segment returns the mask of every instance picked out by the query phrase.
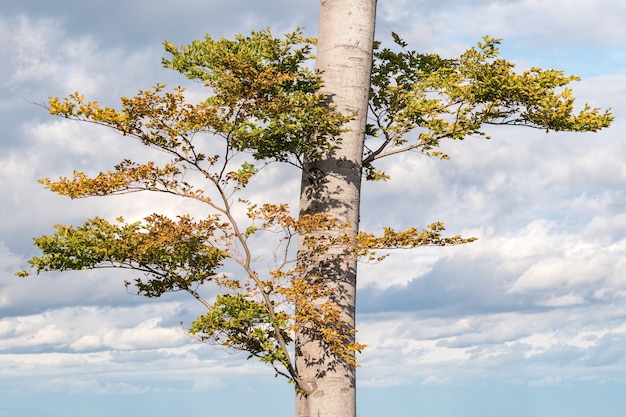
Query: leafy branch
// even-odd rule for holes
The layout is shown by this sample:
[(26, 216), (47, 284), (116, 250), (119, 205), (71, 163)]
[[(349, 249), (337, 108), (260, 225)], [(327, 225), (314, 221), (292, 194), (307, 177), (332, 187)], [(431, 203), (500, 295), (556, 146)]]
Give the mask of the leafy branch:
[[(488, 37), (455, 59), (445, 59), (435, 54), (423, 54), (406, 50), (407, 44), (393, 33), (395, 43), (400, 47), (399, 53), (388, 48), (375, 50), (370, 99), (370, 120), (363, 162), (368, 179), (387, 179), (386, 175), (374, 168), (373, 161), (396, 154), (416, 150), (428, 155), (446, 159), (447, 155), (435, 150), (443, 139), (463, 139), (470, 136), (489, 137), (481, 129), (483, 125), (511, 125), (558, 131), (596, 131), (609, 125), (613, 119), (612, 113), (587, 105), (575, 114), (572, 90), (566, 87), (572, 81), (578, 81), (578, 77), (565, 75), (562, 71), (533, 68), (518, 74), (513, 64), (499, 57), (498, 47), (500, 40)], [(406, 137), (415, 135), (416, 139), (412, 142)]]

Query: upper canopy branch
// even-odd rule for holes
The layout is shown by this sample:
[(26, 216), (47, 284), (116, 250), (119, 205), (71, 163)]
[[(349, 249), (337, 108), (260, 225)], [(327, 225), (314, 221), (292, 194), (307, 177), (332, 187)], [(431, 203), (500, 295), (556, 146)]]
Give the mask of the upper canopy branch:
[[(522, 126), (555, 131), (596, 131), (608, 126), (613, 119), (612, 113), (586, 105), (577, 114), (574, 110), (574, 98), (571, 90), (565, 86), (579, 77), (565, 75), (562, 71), (533, 68), (516, 74), (513, 64), (498, 57), (499, 40), (485, 37), (484, 41), (455, 59), (444, 59), (434, 54), (420, 54), (405, 49), (407, 44), (394, 34), (395, 41), (401, 48), (400, 52), (384, 49), (375, 51), (370, 99), (370, 112), (374, 123), (368, 126), (368, 141), (380, 136), (374, 147), (367, 147), (363, 160), (368, 176), (375, 179), (385, 177), (373, 168), (372, 161), (399, 153), (417, 149), (428, 155), (447, 157), (441, 153), (433, 150), (443, 138), (460, 139), (474, 135), (488, 137), (481, 129), (483, 125), (493, 124)], [(417, 136), (414, 143), (408, 138), (411, 134)]]

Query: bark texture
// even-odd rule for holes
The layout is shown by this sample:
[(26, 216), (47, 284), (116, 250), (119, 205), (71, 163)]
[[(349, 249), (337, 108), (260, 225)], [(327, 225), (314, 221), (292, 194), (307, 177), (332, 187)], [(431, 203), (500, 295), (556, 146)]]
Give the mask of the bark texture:
[[(357, 113), (355, 119), (347, 126), (350, 130), (343, 134), (340, 147), (325, 159), (307, 163), (303, 172), (300, 206), (300, 214), (328, 213), (352, 225), (351, 233), (358, 233), (363, 148), (369, 95), (376, 8), (376, 0), (321, 0), (321, 4), (316, 64), (316, 68), (321, 71), (329, 101), (343, 114)], [(355, 369), (335, 356), (320, 341), (314, 332), (303, 330), (296, 335), (296, 361), (297, 371), (308, 392), (307, 396), (296, 394), (296, 417), (356, 417)], [(305, 265), (307, 279), (322, 280), (329, 288), (338, 288), (336, 301), (340, 305), (347, 324), (346, 333), (355, 328), (356, 258), (347, 259), (339, 251), (309, 260)], [(300, 251), (305, 251), (301, 240)]]

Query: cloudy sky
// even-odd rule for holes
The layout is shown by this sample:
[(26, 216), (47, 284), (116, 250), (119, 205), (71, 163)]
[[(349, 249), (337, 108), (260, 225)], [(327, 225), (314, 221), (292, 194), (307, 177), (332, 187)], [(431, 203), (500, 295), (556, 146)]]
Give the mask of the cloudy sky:
[[(436, 161), (416, 154), (399, 156), (388, 168), (393, 180), (383, 184), (368, 184), (364, 190), (363, 228), (375, 231), (383, 226), (406, 227), (444, 220), (450, 232), (479, 237), (477, 242), (460, 247), (397, 253), (380, 265), (360, 268), (359, 338), (369, 346), (360, 359), (358, 417), (433, 417), (622, 416), (626, 403), (626, 208), (625, 182), (626, 4), (620, 0), (380, 0), (376, 36), (385, 42), (393, 29), (418, 50), (455, 56), (487, 35), (503, 39), (502, 55), (522, 69), (533, 66), (558, 69), (584, 77), (573, 86), (578, 103), (612, 109), (616, 118), (612, 128), (596, 134), (557, 134), (520, 128), (491, 129), (492, 141), (472, 140), (443, 144), (451, 161)], [(226, 37), (270, 26), (276, 35), (303, 25), (312, 37), (317, 32), (317, 0), (176, 0), (72, 1), (4, 0), (0, 4), (0, 244), (0, 417), (163, 416), (190, 414), (272, 417), (292, 416), (292, 388), (266, 368), (237, 355), (191, 341), (181, 327), (202, 312), (186, 297), (171, 295), (155, 301), (129, 295), (123, 286), (124, 274), (98, 272), (47, 274), (22, 280), (13, 276), (33, 254), (32, 237), (48, 233), (54, 223), (77, 224), (92, 216), (139, 218), (153, 212), (175, 213), (185, 211), (184, 203), (144, 195), (73, 201), (49, 193), (37, 184), (37, 179), (71, 174), (74, 168), (96, 173), (143, 151), (109, 131), (53, 118), (35, 104), (78, 90), (90, 98), (109, 104), (160, 81), (175, 86), (187, 81), (160, 65), (164, 38), (179, 45), (203, 36)], [(254, 197), (263, 200), (297, 202), (298, 172), (273, 167), (263, 179)]]

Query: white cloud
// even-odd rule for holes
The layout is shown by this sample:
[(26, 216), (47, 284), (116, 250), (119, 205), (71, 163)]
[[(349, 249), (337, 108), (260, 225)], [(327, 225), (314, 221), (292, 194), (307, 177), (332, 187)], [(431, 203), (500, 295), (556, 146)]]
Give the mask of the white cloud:
[(418, 252), (401, 250), (402, 251), (391, 251), (391, 258), (379, 263), (370, 264), (364, 263), (359, 265), (359, 271), (358, 284), (359, 288), (370, 286), (382, 290), (395, 286), (405, 286), (414, 279), (418, 279), (431, 271), (433, 266), (441, 256), (432, 251), (423, 251)]
[[(189, 341), (181, 327), (162, 327), (160, 317), (170, 319), (174, 316), (179, 315), (182, 307), (177, 303), (159, 303), (158, 308), (152, 304), (124, 308), (72, 307), (51, 310), (38, 314), (6, 318), (1, 321), (4, 334), (9, 335), (4, 340), (0, 350), (7, 351), (46, 346), (56, 350), (74, 349), (78, 351), (90, 350), (94, 351), (112, 349), (126, 350), (151, 349), (162, 347), (177, 346)], [(95, 328), (92, 323), (99, 323)]]
[(41, 81), (54, 76), (60, 69), (60, 63), (54, 58), (55, 40), (59, 31), (59, 25), (49, 19), (41, 19), (35, 25), (24, 16), (20, 16), (14, 23), (4, 19), (0, 19), (0, 31), (4, 40), (1, 52), (3, 56), (12, 56), (11, 66), (3, 66), (5, 72), (9, 72), (8, 77), (3, 77), (5, 88), (34, 81)]
[(581, 284), (593, 284), (603, 279), (610, 265), (606, 257), (591, 256), (587, 258), (577, 259), (572, 257), (558, 258), (549, 258), (540, 260), (528, 267), (510, 288), (511, 292), (515, 293), (535, 290), (558, 289), (563, 287), (567, 288)]
[[(573, 3), (567, 0), (557, 0), (549, 2), (534, 0), (522, 0), (446, 1), (428, 0), (408, 2), (404, 0), (395, 0), (380, 5), (379, 18), (390, 26), (397, 26), (410, 29), (410, 35), (424, 43), (436, 42), (442, 44), (471, 36), (481, 36), (487, 34), (492, 36), (510, 38), (515, 37), (531, 41), (538, 50), (540, 45), (545, 48), (552, 44), (587, 45), (594, 43), (618, 44), (626, 36), (620, 29), (620, 18), (626, 11), (622, 3), (612, 0)], [(538, 43), (543, 39), (543, 45)]]
[[(6, 110), (5, 117), (12, 118), (10, 126), (16, 130), (16, 122), (24, 121), (20, 127), (26, 131), (3, 136), (2, 141), (13, 147), (20, 147), (27, 144), (17, 139), (16, 135), (26, 138), (31, 134), (36, 134), (41, 127), (68, 127), (64, 122), (39, 125), (28, 121), (46, 118), (46, 111), (31, 103), (45, 104), (49, 96), (65, 96), (76, 91), (85, 95), (88, 101), (98, 101), (105, 105), (119, 106), (119, 97), (131, 95), (141, 88), (145, 89), (158, 81), (167, 82), (174, 79), (172, 72), (163, 70), (160, 65), (161, 47), (158, 42), (147, 47), (142, 46), (134, 50), (126, 51), (111, 45), (104, 45), (90, 33), (71, 33), (71, 27), (64, 25), (57, 19), (21, 15), (13, 19), (5, 17), (0, 18), (0, 34), (4, 34), (0, 53), (11, 58), (0, 70), (5, 92), (0, 100), (0, 108)], [(57, 142), (52, 144), (70, 144), (68, 140), (79, 128), (75, 127), (66, 132), (58, 131), (54, 136)], [(93, 143), (82, 137), (80, 146), (84, 149)], [(146, 73), (144, 69), (153, 66), (157, 72)], [(115, 150), (116, 146), (110, 146), (106, 149)]]
[(200, 391), (227, 386), (238, 376), (252, 376), (268, 372), (265, 366), (244, 361), (241, 355), (230, 355), (219, 349), (199, 343), (188, 336), (177, 322), (186, 306), (177, 303), (158, 302), (130, 307), (66, 307), (32, 315), (11, 317), (0, 320), (0, 375), (4, 378), (21, 378), (36, 377), (37, 381), (30, 385), (29, 392), (112, 395), (132, 395), (163, 390), (185, 390)]
[[(375, 316), (369, 316), (361, 322), (361, 340), (369, 345), (361, 357), (363, 378), (371, 385), (375, 374), (382, 381), (395, 381), (420, 379), (424, 384), (437, 381), (461, 383), (486, 374), (497, 375), (512, 382), (518, 377), (528, 383), (555, 375), (554, 364), (559, 363), (559, 376), (565, 381), (582, 378), (599, 379), (613, 377), (626, 368), (626, 351), (618, 341), (626, 337), (626, 329), (622, 323), (606, 321), (607, 316), (618, 317), (624, 313), (624, 308), (611, 308), (601, 313), (589, 315), (585, 306), (566, 309), (552, 309), (525, 313), (487, 314), (470, 316), (463, 319), (450, 318), (425, 319), (415, 314), (402, 313), (379, 322)], [(584, 364), (590, 360), (606, 366), (586, 368)]]
[(585, 303), (585, 299), (580, 295), (571, 293), (566, 295), (560, 296), (550, 296), (547, 300), (538, 302), (538, 305), (542, 306), (551, 307), (562, 307), (583, 304)]

